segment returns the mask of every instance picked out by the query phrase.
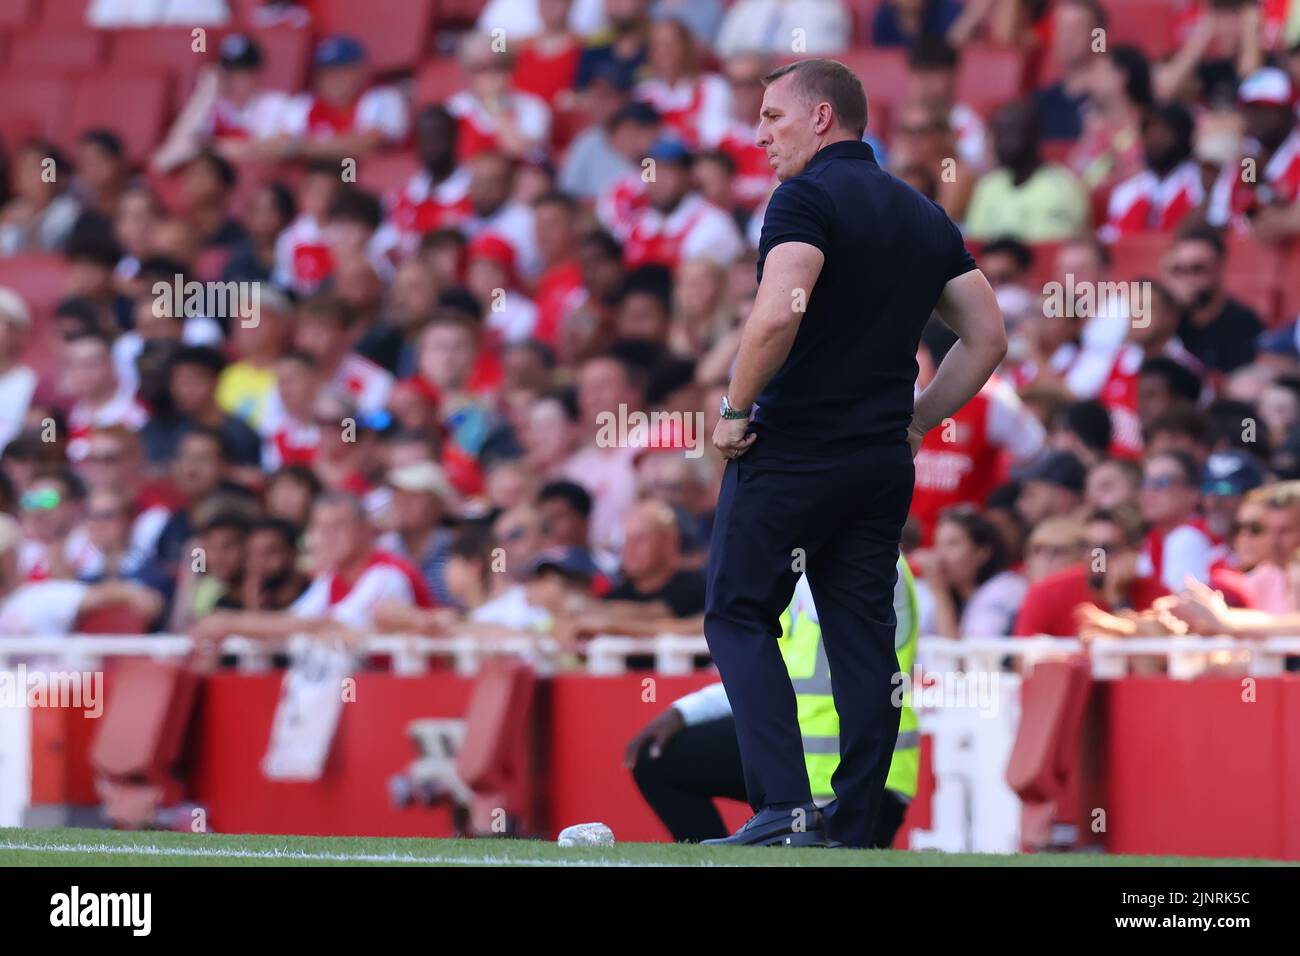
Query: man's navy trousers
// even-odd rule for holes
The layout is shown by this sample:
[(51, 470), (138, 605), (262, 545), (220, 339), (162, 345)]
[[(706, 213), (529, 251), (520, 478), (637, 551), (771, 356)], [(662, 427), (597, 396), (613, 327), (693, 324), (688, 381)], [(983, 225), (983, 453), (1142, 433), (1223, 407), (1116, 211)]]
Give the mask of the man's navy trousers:
[(781, 634), (779, 618), (791, 599), (800, 572), (806, 571), (819, 618), (840, 725), (840, 764), (832, 779), (836, 799), (825, 811), (829, 837), (852, 846), (869, 846), (897, 735), (901, 712), (890, 702), (896, 685), (894, 592), (899, 541), (912, 496), (914, 468), (909, 446), (903, 442), (869, 446), (834, 457), (800, 457), (767, 445), (761, 434), (747, 453), (727, 464), (721, 484), (709, 561), (705, 634), (735, 715), (749, 803), (756, 808), (810, 803), (811, 798), (793, 688), (776, 640)]

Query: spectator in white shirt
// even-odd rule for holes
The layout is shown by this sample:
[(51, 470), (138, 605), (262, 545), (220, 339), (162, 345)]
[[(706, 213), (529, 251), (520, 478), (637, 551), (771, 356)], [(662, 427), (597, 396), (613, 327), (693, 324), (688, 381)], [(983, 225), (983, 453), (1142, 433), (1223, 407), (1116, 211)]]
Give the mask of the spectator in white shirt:
[(848, 47), (851, 34), (851, 20), (842, 0), (738, 0), (728, 10), (718, 34), (715, 52), (725, 58), (740, 52), (757, 51), (788, 55), (794, 53), (820, 55), (837, 53)]
[(37, 384), (37, 376), (33, 370), (19, 361), (25, 347), (31, 326), (30, 314), (22, 297), (10, 288), (0, 286), (0, 450), (16, 437), (22, 429), (24, 420)]
[(146, 619), (156, 619), (163, 609), (162, 599), (155, 591), (133, 582), (113, 581), (92, 585), (73, 580), (49, 580), (24, 582), (18, 566), (18, 548), (22, 536), (17, 524), (8, 514), (0, 514), (0, 636), (23, 635), (58, 636), (74, 633), (79, 617), (96, 609), (110, 605), (127, 605)]
[(221, 612), (204, 617), (190, 630), (195, 639), (213, 641), (235, 634), (256, 639), (285, 639), (296, 635), (346, 630), (363, 631), (374, 626), (374, 612), (382, 602), (428, 605), (427, 593), (415, 569), (402, 559), (376, 548), (375, 533), (361, 501), (353, 495), (326, 492), (314, 504), (306, 536), (309, 562), (315, 573), (311, 585), (285, 612)]
[(99, 28), (140, 27), (170, 25), (201, 26), (226, 24), (231, 16), (227, 0), (93, 0), (85, 13), (88, 25)]

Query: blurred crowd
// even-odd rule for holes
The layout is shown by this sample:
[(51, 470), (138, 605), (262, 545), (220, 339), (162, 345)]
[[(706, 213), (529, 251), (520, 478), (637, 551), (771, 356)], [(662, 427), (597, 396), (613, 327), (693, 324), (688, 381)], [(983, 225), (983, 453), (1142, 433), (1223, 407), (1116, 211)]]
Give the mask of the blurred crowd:
[[(756, 286), (755, 251), (774, 177), (753, 136), (766, 74), (792, 56), (900, 48), (906, 59), (905, 93), (866, 134), (880, 164), (944, 207), (964, 231), (1007, 316), (1012, 349), (994, 381), (923, 443), (904, 551), (920, 578), (924, 635), (1266, 633), (1300, 611), (1300, 328), (1294, 315), (1263, 315), (1228, 290), (1229, 257), (1242, 240), (1284, 250), (1300, 235), (1300, 0), (1176, 0), (1178, 37), (1169, 54), (1104, 42), (1111, 5), (1089, 0), (490, 0), (473, 28), (438, 41), (459, 66), (454, 90), (430, 100), (410, 75), (378, 75), (364, 43), (349, 35), (316, 36), (309, 89), (286, 93), (264, 83), (269, 56), (252, 33), (228, 32), (145, 164), (133, 164), (110, 115), (65, 152), (39, 139), (0, 147), (0, 258), (51, 252), (67, 260), (66, 288), (51, 315), (0, 287), (0, 634), (75, 632), (110, 614), (149, 630), (274, 638), (311, 630), (549, 634), (570, 648), (593, 634), (699, 633), (712, 514), (723, 463), (708, 445)], [(957, 77), (973, 48), (1022, 52), (1025, 83), (1002, 102), (965, 102)], [(223, 2), (119, 3), (90, 4), (95, 26), (221, 22), (234, 14)], [(1142, 234), (1169, 240), (1149, 273), (1123, 295), (1100, 295), (1127, 271), (1115, 253)], [(923, 387), (954, 338), (934, 319), (916, 359)], [(311, 29), (312, 3), (271, 2), (256, 16)], [(611, 436), (609, 421), (660, 412)], [(376, 189), (374, 169), (402, 171)]]

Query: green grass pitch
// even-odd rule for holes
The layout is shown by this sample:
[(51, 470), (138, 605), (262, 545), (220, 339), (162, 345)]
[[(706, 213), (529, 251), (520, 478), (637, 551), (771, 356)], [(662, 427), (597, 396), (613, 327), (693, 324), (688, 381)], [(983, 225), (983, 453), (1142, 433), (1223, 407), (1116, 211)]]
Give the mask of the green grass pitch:
[(1268, 865), (1266, 861), (1173, 857), (1117, 856), (1098, 854), (1042, 855), (995, 855), (922, 852), (763, 848), (718, 848), (662, 843), (630, 843), (598, 848), (561, 848), (547, 841), (504, 839), (438, 839), (195, 834), (167, 832), (126, 832), (86, 829), (0, 829), (0, 866), (502, 866), (1064, 866)]

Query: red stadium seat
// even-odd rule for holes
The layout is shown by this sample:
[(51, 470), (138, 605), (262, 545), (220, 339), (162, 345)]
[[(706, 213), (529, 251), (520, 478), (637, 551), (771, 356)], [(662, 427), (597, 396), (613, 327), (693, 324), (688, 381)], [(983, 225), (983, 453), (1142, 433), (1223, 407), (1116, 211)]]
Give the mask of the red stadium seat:
[(1124, 237), (1115, 241), (1110, 247), (1113, 265), (1113, 272), (1118, 280), (1127, 281), (1143, 277), (1159, 279), (1162, 273), (1162, 261), (1172, 242), (1171, 234), (1151, 233)]
[(1177, 6), (1169, 0), (1103, 0), (1107, 15), (1107, 49), (1122, 45), (1131, 45), (1139, 48), (1150, 58), (1159, 58), (1171, 53), (1176, 48), (1175, 27), (1178, 17)]
[(0, 132), (10, 148), (27, 138), (38, 137), (52, 140), (57, 139), (61, 126), (68, 114), (71, 102), (72, 84), (63, 78), (52, 76), (32, 76), (10, 74), (3, 76), (4, 95), (0, 100)]
[(106, 816), (120, 826), (137, 827), (150, 825), (161, 806), (178, 801), (183, 791), (175, 770), (183, 749), (186, 729), (195, 704), (198, 676), (184, 664), (125, 658), (116, 663), (109, 674), (107, 702), (90, 750), (90, 761), (96, 775), (96, 788), (104, 801)]
[(957, 81), (958, 98), (964, 102), (976, 101), (1005, 103), (1017, 99), (1024, 88), (1026, 75), (1026, 60), (1024, 54), (1019, 51), (987, 46), (970, 46), (962, 50)]
[(263, 56), (263, 82), (272, 89), (290, 92), (299, 92), (305, 88), (312, 45), (311, 31), (285, 26), (276, 26), (247, 31), (256, 41), (261, 48)]
[(32, 24), (35, 20), (38, 10), (36, 0), (0, 0), (0, 26), (7, 27), (23, 27)]
[(872, 39), (871, 23), (882, 0), (846, 0), (845, 5), (848, 9), (851, 21), (851, 43), (855, 45), (860, 44), (870, 44)]
[(46, 29), (65, 30), (80, 28), (87, 28), (86, 16), (91, 0), (44, 0), (42, 15), (40, 19), (42, 27)]
[(1021, 719), (1015, 742), (1007, 762), (1006, 779), (1009, 786), (1026, 803), (1050, 802), (1058, 796), (1068, 777), (1078, 749), (1079, 734), (1091, 680), (1087, 657), (1080, 657), (1066, 661), (1046, 661), (1036, 664), (1023, 683), (1021, 693)]
[[(1230, 234), (1226, 238), (1227, 258), (1224, 282), (1229, 293), (1255, 311), (1267, 325), (1276, 324), (1280, 315), (1281, 294), (1288, 249), (1284, 245), (1258, 242), (1246, 235)], [(1294, 283), (1295, 277), (1289, 279)]]
[(50, 253), (26, 253), (15, 256), (0, 259), (0, 286), (12, 288), (22, 296), (33, 313), (43, 318), (51, 314), (65, 293), (69, 277), (70, 267), (65, 257)]
[(422, 63), (417, 73), (415, 86), (414, 101), (417, 106), (443, 102), (466, 85), (466, 79), (457, 62), (449, 58), (430, 58)]
[(161, 69), (169, 72), (175, 79), (175, 90), (183, 97), (192, 89), (199, 69), (214, 58), (215, 48), (212, 38), (208, 38), (207, 49), (203, 52), (194, 52), (192, 32), (187, 28), (167, 28), (163, 29), (128, 29), (114, 31), (111, 36), (110, 66), (117, 72), (156, 72)]
[(10, 70), (27, 69), (54, 69), (72, 71), (90, 71), (101, 67), (104, 63), (107, 45), (105, 34), (85, 30), (61, 32), (36, 32), (26, 31), (15, 35), (10, 60)]
[(490, 833), (493, 815), (502, 807), (523, 832), (531, 832), (536, 822), (536, 783), (533, 765), (537, 675), (529, 666), (514, 658), (494, 658), (484, 661), (465, 714), (465, 736), (456, 759), (457, 776), (475, 794), (470, 809), (471, 827), (479, 833)]
[(440, 0), (436, 5), (435, 16), (435, 25), (439, 28), (450, 26), (464, 27), (474, 25), (487, 3), (487, 0)]
[(908, 84), (908, 71), (905, 51), (892, 49), (858, 48), (846, 51), (837, 58), (856, 73), (864, 85), (869, 103), (883, 103), (890, 106), (898, 104), (905, 98)]
[(383, 73), (413, 69), (427, 51), (432, 34), (434, 1), (427, 0), (317, 0), (314, 7), (316, 32), (321, 35), (339, 33), (352, 35), (362, 42), (376, 70)]
[(153, 622), (128, 605), (107, 605), (79, 616), (77, 620), (77, 629), (80, 633), (102, 635), (136, 635), (148, 633)]
[(87, 78), (78, 84), (73, 100), (72, 110), (64, 134), (69, 146), (81, 133), (94, 128), (107, 126), (120, 135), (131, 162), (143, 162), (160, 141), (165, 130), (170, 80), (164, 76), (98, 76)]

